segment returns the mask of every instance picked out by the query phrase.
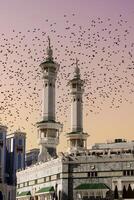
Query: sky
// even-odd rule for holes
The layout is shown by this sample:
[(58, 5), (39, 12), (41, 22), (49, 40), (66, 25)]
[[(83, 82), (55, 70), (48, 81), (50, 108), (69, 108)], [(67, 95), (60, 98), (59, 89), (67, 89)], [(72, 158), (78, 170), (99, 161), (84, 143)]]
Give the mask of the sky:
[(0, 119), (1, 123), (8, 126), (8, 134), (18, 129), (27, 132), (27, 149), (37, 147), (37, 137), (36, 122), (41, 120), (42, 74), (39, 65), (45, 58), (46, 54), (47, 40), (47, 36), (50, 35), (55, 60), (60, 64), (60, 69), (58, 73), (56, 93), (56, 110), (57, 120), (62, 122), (64, 127), (60, 139), (59, 151), (65, 151), (67, 147), (65, 133), (70, 131), (70, 105), (69, 90), (67, 83), (72, 76), (76, 56), (78, 59), (81, 72), (81, 78), (85, 80), (85, 90), (83, 100), (84, 113), (83, 114), (83, 121), (84, 131), (89, 134), (88, 143), (89, 148), (93, 143), (111, 141), (115, 138), (124, 138), (128, 140), (133, 140), (134, 128), (134, 27), (134, 0), (129, 0), (67, 0), (0, 0), (0, 58), (1, 74), (0, 87), (1, 91), (0, 96)]

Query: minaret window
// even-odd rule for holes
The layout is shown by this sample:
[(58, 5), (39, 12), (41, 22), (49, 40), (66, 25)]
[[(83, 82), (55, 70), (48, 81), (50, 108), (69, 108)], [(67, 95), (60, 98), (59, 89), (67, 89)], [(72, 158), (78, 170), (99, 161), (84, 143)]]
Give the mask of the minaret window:
[(74, 101), (75, 103), (75, 99), (74, 97)]
[(78, 100), (79, 101), (80, 101), (79, 97)]
[(75, 88), (76, 88), (76, 84), (72, 84), (72, 87)]
[(47, 83), (46, 82), (45, 87), (47, 87)]
[(49, 85), (51, 88), (52, 84), (52, 83), (50, 83)]

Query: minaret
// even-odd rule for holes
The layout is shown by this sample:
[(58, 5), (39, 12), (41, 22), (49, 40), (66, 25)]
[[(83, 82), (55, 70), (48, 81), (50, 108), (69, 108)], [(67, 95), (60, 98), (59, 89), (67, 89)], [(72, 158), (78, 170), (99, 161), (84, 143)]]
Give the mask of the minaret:
[(80, 70), (78, 66), (78, 61), (76, 58), (76, 65), (74, 73), (73, 79), (69, 81), (71, 98), (71, 132), (69, 133), (67, 133), (68, 150), (70, 153), (72, 152), (85, 150), (87, 146), (87, 140), (88, 134), (83, 132), (83, 102), (82, 98), (84, 90), (83, 84), (84, 86), (84, 82), (80, 77)]
[(40, 151), (39, 155), (38, 160), (44, 162), (51, 158), (51, 157), (56, 156), (56, 146), (58, 145), (59, 141), (59, 132), (61, 128), (62, 127), (60, 123), (55, 121), (55, 85), (57, 73), (59, 69), (59, 64), (53, 61), (53, 53), (50, 42), (50, 38), (48, 36), (48, 41), (47, 56), (46, 61), (40, 64), (41, 70), (42, 68), (43, 78), (43, 102), (42, 100), (43, 105), (42, 114), (42, 119), (41, 121), (37, 123), (38, 135), (38, 142), (40, 147)]

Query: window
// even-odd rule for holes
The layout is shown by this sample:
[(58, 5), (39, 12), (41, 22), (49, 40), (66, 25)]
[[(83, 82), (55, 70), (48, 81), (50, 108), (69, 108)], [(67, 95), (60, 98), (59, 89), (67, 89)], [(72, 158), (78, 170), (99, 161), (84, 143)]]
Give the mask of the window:
[(19, 139), (18, 143), (20, 144), (18, 145), (22, 145), (22, 139)]
[(88, 172), (88, 177), (97, 177), (97, 172), (95, 171), (93, 172)]
[(134, 170), (124, 170), (123, 173), (124, 176), (134, 176)]
[(76, 88), (76, 84), (72, 84), (72, 87), (75, 88)]
[(127, 176), (130, 176), (130, 172), (131, 171), (127, 170)]
[(134, 175), (134, 171), (132, 169), (131, 171), (131, 176), (133, 176)]
[(50, 83), (49, 85), (51, 88), (52, 84), (52, 83)]
[(21, 169), (22, 167), (22, 161), (21, 156), (22, 158), (21, 153), (19, 153), (18, 156), (18, 168), (16, 169)]
[(123, 171), (123, 175), (126, 176), (127, 172), (126, 174), (126, 171)]
[(47, 87), (47, 83), (46, 82), (45, 87)]

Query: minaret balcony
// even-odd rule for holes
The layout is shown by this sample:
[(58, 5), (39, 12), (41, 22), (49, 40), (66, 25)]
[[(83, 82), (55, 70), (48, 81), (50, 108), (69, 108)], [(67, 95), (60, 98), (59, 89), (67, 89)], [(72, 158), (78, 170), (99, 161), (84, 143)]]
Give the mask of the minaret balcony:
[(74, 153), (80, 151), (78, 152), (83, 152), (83, 150), (86, 150), (86, 147), (75, 146), (73, 147), (68, 147), (67, 151), (71, 153)]
[(62, 130), (62, 124), (61, 124), (58, 122), (52, 122), (42, 121), (37, 123), (37, 128), (40, 129), (49, 129), (58, 130), (56, 131)]
[(85, 139), (86, 140), (89, 135), (87, 133), (79, 132), (69, 132), (71, 133), (67, 133), (67, 139)]
[(59, 64), (55, 63), (57, 62), (49, 61), (48, 61), (41, 63), (40, 66), (44, 72), (44, 70), (49, 70), (47, 69), (54, 71), (56, 71), (57, 72), (59, 68)]
[(39, 138), (38, 140), (38, 144), (44, 144), (48, 146), (51, 145), (49, 146), (53, 145), (54, 145), (54, 146), (59, 144), (59, 138), (45, 137), (47, 138)]

